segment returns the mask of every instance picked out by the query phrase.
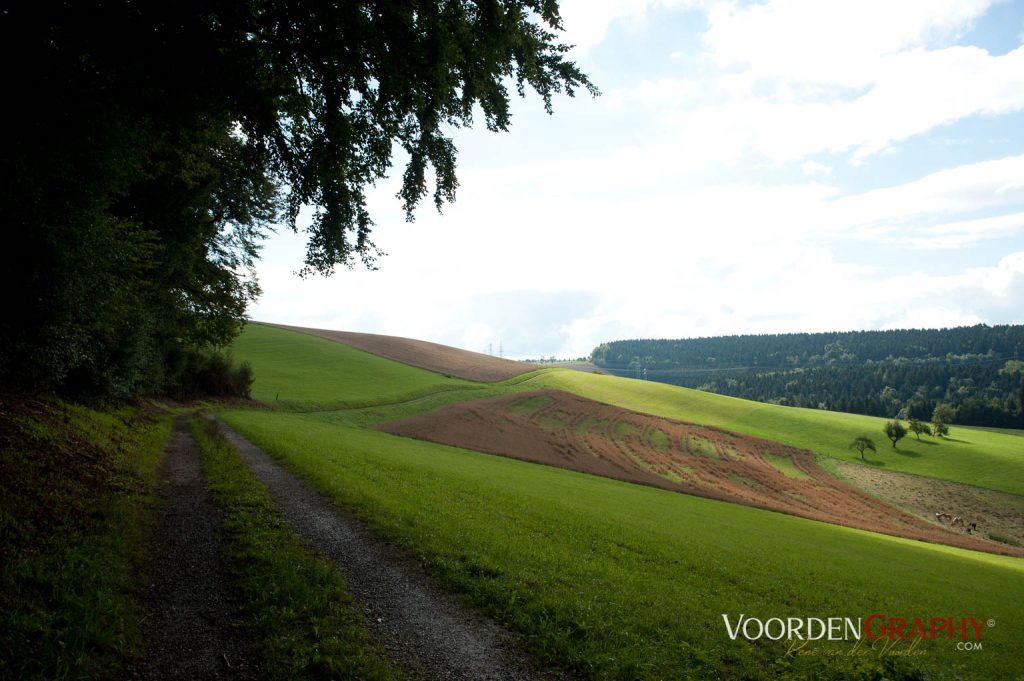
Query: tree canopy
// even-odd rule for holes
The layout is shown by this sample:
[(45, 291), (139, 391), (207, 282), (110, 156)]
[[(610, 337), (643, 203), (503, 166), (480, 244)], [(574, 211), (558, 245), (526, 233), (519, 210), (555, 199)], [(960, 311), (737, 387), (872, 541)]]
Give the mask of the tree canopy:
[(898, 441), (904, 437), (905, 437), (908, 431), (898, 419), (884, 423), (883, 430), (887, 437), (892, 443), (893, 448), (895, 448)]
[(1018, 368), (1024, 355), (1024, 325), (975, 326), (946, 329), (910, 329), (802, 334), (751, 335), (669, 340), (627, 340), (601, 344), (594, 350), (591, 361), (613, 374), (634, 377), (644, 374), (654, 380), (752, 400), (886, 417), (930, 419), (938, 404), (950, 404), (944, 423), (1006, 427), (1024, 426), (1024, 372)]
[(123, 0), (102, 3), (43, 0), (7, 3), (0, 16), (4, 92), (12, 94), (0, 157), (0, 206), (6, 221), (5, 248), (12, 262), (6, 273), (8, 289), (23, 292), (0, 324), (0, 376), (30, 386), (121, 394), (157, 388), (173, 373), (185, 347), (226, 343), (241, 325), (247, 305), (259, 292), (252, 270), (262, 237), (279, 220), (295, 231), (301, 208), (313, 207), (303, 272), (326, 274), (361, 261), (372, 267), (380, 252), (370, 238), (373, 224), (364, 200), (367, 189), (387, 173), (397, 152), (405, 158), (399, 199), (409, 219), (429, 191), (437, 208), (456, 197), (456, 150), (449, 133), (481, 116), (487, 129), (501, 131), (510, 125), (510, 90), (538, 92), (549, 112), (556, 93), (598, 92), (556, 39), (561, 22), (555, 0), (485, 0), (341, 2), (256, 0), (248, 2), (157, 3)]
[(855, 438), (849, 445), (849, 448), (856, 450), (860, 453), (862, 460), (867, 461), (863, 453), (867, 450), (877, 453), (877, 448), (873, 441), (868, 436), (860, 435)]

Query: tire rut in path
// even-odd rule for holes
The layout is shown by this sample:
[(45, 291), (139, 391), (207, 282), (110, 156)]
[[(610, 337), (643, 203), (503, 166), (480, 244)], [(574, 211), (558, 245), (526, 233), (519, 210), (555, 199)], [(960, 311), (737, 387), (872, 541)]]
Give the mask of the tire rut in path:
[(410, 678), (426, 681), (454, 680), (477, 681), (521, 681), (562, 678), (537, 670), (513, 644), (513, 635), (489, 619), (464, 607), (450, 594), (433, 585), (420, 566), (375, 536), (357, 519), (332, 504), (224, 423), (217, 423), (246, 464), (268, 488), (286, 520), (314, 547), (330, 560), (345, 576), (350, 594), (366, 615), (368, 626)]
[(221, 560), (220, 513), (204, 481), (198, 445), (188, 431), (187, 415), (175, 418), (173, 432), (160, 473), (163, 484), (160, 493), (163, 502), (161, 515), (154, 532), (150, 587), (144, 599), (146, 614), (141, 624), (146, 643), (146, 654), (140, 668), (131, 675), (136, 678), (170, 680), (230, 679), (237, 681), (257, 678), (257, 656), (250, 640), (239, 627), (240, 597)]

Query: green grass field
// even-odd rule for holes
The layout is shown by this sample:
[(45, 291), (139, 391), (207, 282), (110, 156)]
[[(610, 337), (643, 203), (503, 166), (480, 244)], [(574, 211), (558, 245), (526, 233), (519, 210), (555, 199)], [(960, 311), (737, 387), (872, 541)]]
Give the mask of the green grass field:
[(882, 433), (883, 418), (765, 404), (653, 382), (559, 369), (544, 369), (499, 383), (485, 384), (450, 378), (356, 350), (342, 344), (292, 331), (250, 324), (232, 348), (236, 358), (252, 363), (256, 372), (255, 398), (295, 411), (336, 411), (335, 420), (355, 425), (368, 425), (393, 420), (461, 401), (542, 388), (562, 390), (605, 403), (650, 414), (721, 427), (736, 432), (774, 440), (860, 464), (859, 454), (848, 449), (849, 441), (863, 433), (875, 440), (879, 452), (868, 456), (871, 466), (960, 482), (1024, 496), (1024, 449), (1021, 445), (1021, 432), (953, 426), (947, 439), (907, 436), (894, 449)]
[[(904, 439), (895, 453), (883, 438), (880, 419), (770, 406), (654, 383), (550, 369), (492, 385), (455, 381), (332, 344), (281, 330), (250, 327), (235, 352), (270, 377), (257, 394), (279, 393), (283, 405), (317, 407), (316, 413), (240, 410), (223, 413), (225, 420), (345, 508), (350, 509), (418, 558), (444, 583), (524, 635), (528, 648), (543, 661), (557, 663), (591, 679), (822, 678), (1024, 678), (1019, 642), (1024, 635), (1024, 561), (890, 537), (375, 432), (366, 427), (455, 402), (541, 388), (559, 389), (638, 411), (727, 428), (854, 460), (846, 442), (863, 431), (875, 437), (881, 451), (871, 459), (886, 468), (963, 481), (1013, 492), (1023, 489), (1018, 435), (954, 427), (952, 439), (932, 445)], [(729, 640), (721, 616), (865, 617), (877, 613), (899, 617), (974, 616), (995, 622), (982, 633), (982, 651), (958, 651), (950, 641), (925, 641), (922, 657), (879, 656), (876, 650), (862, 658), (787, 657), (784, 644)], [(331, 404), (360, 408), (328, 410)]]
[(882, 432), (885, 419), (858, 415), (764, 404), (654, 382), (560, 370), (545, 373), (534, 382), (535, 386), (562, 390), (612, 405), (666, 417), (720, 427), (740, 433), (778, 441), (860, 464), (858, 453), (847, 448), (856, 435), (866, 434), (875, 441), (879, 453), (867, 455), (871, 463), (882, 468), (971, 484), (1024, 496), (1024, 447), (1018, 433), (953, 426), (947, 439), (924, 437), (919, 441), (912, 435), (900, 440), (895, 450)]
[(1018, 642), (1024, 634), (1024, 561), (893, 538), (748, 508), (340, 425), (326, 421), (325, 415), (232, 411), (223, 418), (343, 506), (352, 509), (387, 536), (421, 558), (441, 580), (526, 635), (529, 647), (541, 658), (567, 665), (591, 679), (614, 679), (755, 678), (808, 675), (812, 678), (852, 678), (880, 664), (879, 659), (786, 659), (783, 645), (729, 641), (720, 615), (865, 617), (876, 612), (901, 617), (959, 615), (993, 618), (998, 625), (983, 632), (983, 652), (957, 652), (950, 642), (926, 642), (927, 657), (897, 661), (889, 679), (918, 668), (937, 678), (1013, 678), (1024, 673)]
[(252, 363), (256, 377), (253, 388), (254, 398), (286, 409), (309, 410), (349, 408), (399, 402), (442, 391), (477, 386), (473, 382), (450, 378), (429, 371), (405, 365), (355, 349), (343, 344), (305, 334), (257, 324), (248, 324), (232, 346), (232, 354), (237, 360)]

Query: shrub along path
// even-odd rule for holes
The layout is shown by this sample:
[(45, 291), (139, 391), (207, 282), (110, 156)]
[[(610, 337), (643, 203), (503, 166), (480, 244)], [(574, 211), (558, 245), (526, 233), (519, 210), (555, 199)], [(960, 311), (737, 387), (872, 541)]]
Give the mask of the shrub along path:
[(219, 526), (220, 514), (203, 479), (199, 449), (188, 430), (187, 414), (176, 417), (162, 470), (162, 514), (153, 536), (154, 555), (151, 571), (151, 585), (144, 601), (146, 612), (141, 625), (147, 644), (146, 657), (136, 675), (148, 679), (257, 679), (256, 653), (240, 625), (240, 597), (222, 563)]
[(432, 584), (419, 566), (373, 535), (357, 520), (330, 503), (225, 424), (219, 423), (222, 431), (248, 466), (269, 489), (283, 516), (297, 531), (344, 574), (351, 595), (365, 613), (370, 630), (381, 639), (390, 656), (403, 668), (409, 678), (427, 680), (516, 681), (553, 678), (537, 669), (512, 645), (512, 635), (488, 619), (465, 608), (453, 597)]

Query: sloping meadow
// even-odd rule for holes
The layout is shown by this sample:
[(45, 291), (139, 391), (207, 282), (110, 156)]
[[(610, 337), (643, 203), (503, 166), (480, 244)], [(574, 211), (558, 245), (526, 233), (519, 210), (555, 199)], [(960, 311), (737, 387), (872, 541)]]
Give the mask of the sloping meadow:
[[(593, 679), (820, 678), (1013, 678), (1024, 672), (1018, 644), (1024, 634), (1024, 563), (1018, 559), (886, 536), (747, 507), (328, 422), (322, 415), (234, 411), (223, 418), (339, 505), (351, 510), (417, 558), (437, 578), (519, 632), (534, 655)], [(799, 658), (786, 641), (730, 639), (722, 615), (760, 618), (850, 618), (861, 624), (875, 614), (903, 620), (972, 617), (985, 622), (978, 651), (957, 650), (962, 639), (903, 641), (814, 641)]]
[[(438, 580), (522, 634), (525, 646), (540, 659), (593, 679), (828, 678), (1014, 678), (1024, 674), (1019, 642), (1024, 639), (1024, 560), (889, 536), (687, 494), (583, 473), (380, 432), (369, 427), (421, 414), (428, 422), (446, 409), (468, 409), (464, 402), (490, 396), (501, 408), (498, 422), (487, 415), (474, 447), (495, 449), (501, 427), (522, 435), (528, 425), (536, 444), (552, 445), (565, 461), (586, 456), (669, 485), (712, 481), (739, 494), (782, 496), (803, 486), (821, 484), (823, 474), (801, 450), (807, 438), (837, 443), (847, 432), (831, 432), (828, 420), (798, 425), (788, 441), (783, 426), (764, 427), (776, 442), (747, 446), (720, 430), (619, 414), (567, 409), (567, 398), (526, 393), (544, 386), (674, 420), (711, 424), (741, 432), (764, 406), (734, 400), (725, 406), (694, 392), (633, 382), (556, 370), (537, 373), (498, 385), (459, 381), (346, 348), (340, 354), (320, 345), (314, 358), (286, 336), (302, 336), (274, 328), (274, 347), (263, 345), (256, 368), (281, 405), (317, 406), (318, 413), (287, 413), (281, 410), (237, 410), (224, 413), (224, 419), (339, 505), (349, 509), (419, 560)], [(837, 641), (774, 640), (775, 627), (789, 620), (854, 621), (861, 636)], [(1019, 478), (1020, 459), (997, 447), (973, 469), (987, 479), (1002, 467), (1004, 486)], [(932, 459), (923, 462), (949, 476), (972, 466)], [(898, 461), (906, 469), (923, 460), (908, 455)], [(741, 614), (755, 625), (736, 631)], [(641, 442), (650, 458), (633, 458)], [(856, 416), (855, 430), (873, 421)], [(975, 450), (953, 442), (960, 453)], [(840, 513), (844, 498), (830, 507)]]

